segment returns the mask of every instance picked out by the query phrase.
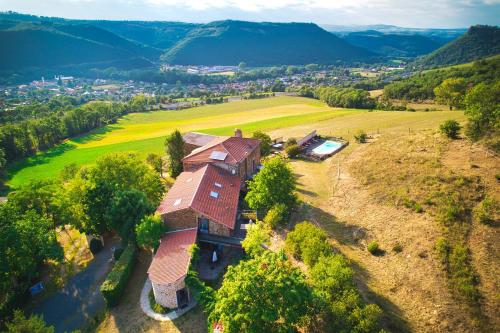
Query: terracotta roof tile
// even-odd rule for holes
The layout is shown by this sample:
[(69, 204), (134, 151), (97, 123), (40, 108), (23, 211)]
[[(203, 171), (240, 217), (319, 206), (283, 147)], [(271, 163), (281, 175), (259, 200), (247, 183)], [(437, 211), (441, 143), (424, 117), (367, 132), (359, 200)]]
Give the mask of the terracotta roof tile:
[(209, 164), (207, 164), (200, 168), (192, 171), (186, 171), (180, 174), (172, 187), (158, 208), (156, 213), (164, 214), (188, 208), (192, 209), (212, 220), (233, 229), (236, 218), (241, 181), (239, 177), (231, 175), (222, 169)]
[(249, 154), (259, 147), (260, 141), (256, 139), (236, 137), (219, 137), (206, 145), (196, 149), (183, 159), (184, 162), (209, 162), (216, 161), (209, 157), (215, 151), (227, 153), (227, 155), (224, 161), (225, 163), (233, 165), (238, 163), (245, 159)]
[(184, 277), (187, 273), (191, 258), (189, 251), (190, 246), (196, 242), (197, 230), (196, 228), (189, 229), (171, 232), (166, 233), (162, 238), (158, 249), (148, 270), (149, 277), (152, 282), (160, 284), (170, 284)]

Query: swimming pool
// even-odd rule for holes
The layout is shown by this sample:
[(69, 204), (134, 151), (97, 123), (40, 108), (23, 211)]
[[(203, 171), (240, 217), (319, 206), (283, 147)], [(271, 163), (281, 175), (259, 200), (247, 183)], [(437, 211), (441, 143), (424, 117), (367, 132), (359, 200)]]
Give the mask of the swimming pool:
[(332, 141), (327, 140), (319, 146), (313, 149), (312, 152), (315, 154), (320, 155), (324, 155), (331, 154), (336, 151), (340, 149), (342, 146), (342, 144), (338, 142)]

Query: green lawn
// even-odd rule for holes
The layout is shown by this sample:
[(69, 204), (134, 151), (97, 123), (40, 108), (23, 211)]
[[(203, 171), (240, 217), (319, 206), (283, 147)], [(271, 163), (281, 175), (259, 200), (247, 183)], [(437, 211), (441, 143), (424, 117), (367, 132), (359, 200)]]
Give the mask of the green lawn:
[(266, 131), (326, 120), (364, 111), (358, 110), (345, 110), (333, 109), (316, 100), (304, 98), (283, 96), (265, 99), (240, 101), (217, 105), (204, 106), (180, 111), (163, 111), (139, 113), (126, 116), (117, 123), (94, 131), (89, 134), (66, 142), (48, 151), (15, 163), (8, 168), (8, 186), (15, 188), (33, 179), (46, 179), (56, 177), (65, 166), (71, 163), (79, 165), (91, 164), (100, 156), (112, 152), (134, 151), (141, 156), (145, 156), (149, 153), (162, 153), (164, 137), (173, 130), (177, 128), (184, 132), (192, 130), (196, 130), (214, 134), (227, 135), (231, 134), (235, 127), (240, 127), (247, 136), (256, 130)]

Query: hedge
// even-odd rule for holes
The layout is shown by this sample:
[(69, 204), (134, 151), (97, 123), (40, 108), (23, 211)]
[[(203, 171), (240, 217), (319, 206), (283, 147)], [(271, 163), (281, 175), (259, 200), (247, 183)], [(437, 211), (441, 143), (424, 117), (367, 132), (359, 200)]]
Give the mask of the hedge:
[(125, 249), (102, 285), (101, 284), (100, 290), (106, 301), (108, 306), (114, 306), (118, 304), (119, 300), (123, 293), (128, 281), (134, 265), (136, 256), (136, 249), (135, 244), (130, 243)]

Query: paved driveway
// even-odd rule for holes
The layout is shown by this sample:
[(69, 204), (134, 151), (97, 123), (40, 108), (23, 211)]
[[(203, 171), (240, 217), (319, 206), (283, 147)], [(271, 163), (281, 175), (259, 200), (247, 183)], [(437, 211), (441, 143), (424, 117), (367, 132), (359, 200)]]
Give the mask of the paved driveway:
[(103, 281), (112, 266), (110, 260), (113, 254), (112, 247), (116, 245), (117, 241), (109, 240), (102, 251), (95, 256), (93, 260), (84, 271), (80, 272), (70, 279), (64, 288), (52, 295), (34, 308), (33, 312), (44, 316), (45, 321), (50, 325), (54, 325), (57, 333), (70, 332), (73, 330), (85, 328), (88, 323), (95, 315), (100, 313), (106, 307), (104, 299), (99, 289), (100, 285)]

